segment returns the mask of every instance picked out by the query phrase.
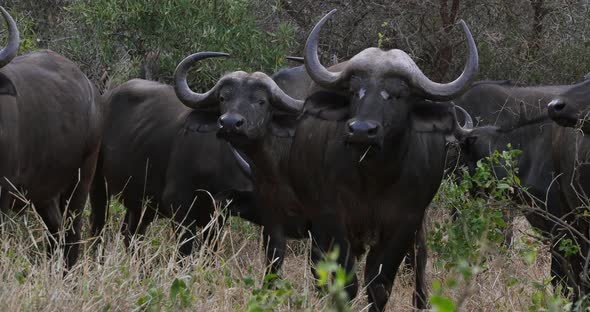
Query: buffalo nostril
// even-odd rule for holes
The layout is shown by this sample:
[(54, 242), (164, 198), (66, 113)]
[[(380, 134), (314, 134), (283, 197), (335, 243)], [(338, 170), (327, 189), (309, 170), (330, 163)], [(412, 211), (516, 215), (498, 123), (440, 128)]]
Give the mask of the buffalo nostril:
[(375, 125), (371, 125), (371, 127), (369, 128), (367, 132), (369, 136), (376, 136), (378, 133), (379, 127)]
[(236, 129), (237, 128), (240, 128), (244, 123), (244, 119), (242, 118), (241, 118), (237, 120), (235, 124)]
[(349, 133), (353, 133), (355, 132), (354, 123), (348, 123), (348, 129)]
[(560, 100), (554, 100), (550, 102), (548, 106), (549, 106), (549, 108), (555, 111), (560, 111), (564, 109), (566, 105), (566, 103)]

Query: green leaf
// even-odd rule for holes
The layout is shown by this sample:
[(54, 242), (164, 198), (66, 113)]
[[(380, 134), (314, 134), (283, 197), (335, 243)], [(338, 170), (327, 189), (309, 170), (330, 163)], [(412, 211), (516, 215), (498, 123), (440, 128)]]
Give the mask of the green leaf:
[(430, 297), (430, 302), (433, 311), (442, 312), (452, 312), (456, 311), (456, 307), (453, 301), (449, 297), (437, 295), (434, 295)]

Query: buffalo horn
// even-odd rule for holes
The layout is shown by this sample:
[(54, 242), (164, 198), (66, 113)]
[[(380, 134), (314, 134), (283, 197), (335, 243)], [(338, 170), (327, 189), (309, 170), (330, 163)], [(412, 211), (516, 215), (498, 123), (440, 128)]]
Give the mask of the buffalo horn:
[(8, 42), (5, 48), (0, 51), (0, 68), (5, 66), (16, 56), (19, 48), (19, 32), (17, 28), (16, 23), (6, 10), (2, 7), (0, 7), (0, 10), (6, 22), (8, 29)]
[(187, 80), (187, 75), (190, 68), (197, 62), (203, 59), (215, 57), (228, 57), (230, 54), (217, 52), (198, 52), (187, 57), (179, 63), (175, 71), (174, 77), (175, 83), (175, 91), (177, 96), (182, 103), (188, 107), (195, 109), (201, 109), (210, 107), (217, 104), (215, 93), (220, 83), (220, 81), (210, 90), (203, 94), (192, 91), (189, 86)]

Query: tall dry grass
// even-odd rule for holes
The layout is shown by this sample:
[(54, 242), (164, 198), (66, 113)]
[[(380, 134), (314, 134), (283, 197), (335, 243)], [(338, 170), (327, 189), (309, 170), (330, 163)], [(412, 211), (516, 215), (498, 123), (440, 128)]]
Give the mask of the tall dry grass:
[[(207, 246), (203, 246), (181, 262), (177, 262), (177, 241), (169, 220), (161, 219), (153, 223), (143, 239), (133, 241), (134, 254), (128, 252), (119, 233), (122, 217), (122, 208), (116, 202), (110, 210), (114, 211), (103, 234), (104, 243), (97, 248), (91, 248), (91, 240), (85, 241), (83, 251), (78, 262), (69, 274), (63, 276), (61, 257), (58, 252), (50, 258), (46, 257), (45, 248), (47, 239), (42, 221), (30, 209), (17, 213), (4, 214), (0, 232), (0, 311), (194, 311), (245, 311), (256, 306), (278, 311), (320, 311), (327, 307), (327, 298), (323, 298), (316, 292), (308, 258), (309, 241), (293, 241), (289, 243), (279, 290), (266, 291), (262, 288), (264, 269), (264, 257), (261, 244), (261, 232), (259, 228), (237, 218), (228, 219), (224, 230), (216, 239), (219, 248), (215, 251)], [(547, 248), (543, 247), (531, 266), (525, 262), (520, 249), (522, 241), (531, 239), (529, 224), (522, 218), (517, 218), (513, 246), (505, 253), (499, 253), (491, 259), (491, 265), (468, 282), (459, 282), (459, 287), (450, 291), (450, 296), (461, 303), (462, 311), (527, 311), (531, 307), (533, 294), (539, 291), (537, 284), (542, 284), (549, 276), (549, 259)], [(412, 311), (411, 296), (413, 289), (413, 273), (403, 267), (399, 272), (387, 309), (389, 311)], [(451, 277), (448, 271), (433, 265), (437, 259), (430, 258), (426, 276), (429, 284), (434, 280), (445, 280)], [(444, 208), (434, 206), (429, 213), (430, 222), (450, 217)], [(364, 293), (352, 302), (352, 311), (368, 310)], [(362, 259), (357, 267), (362, 268), (364, 264)], [(357, 271), (362, 281), (362, 269)], [(548, 286), (544, 291), (552, 291)]]

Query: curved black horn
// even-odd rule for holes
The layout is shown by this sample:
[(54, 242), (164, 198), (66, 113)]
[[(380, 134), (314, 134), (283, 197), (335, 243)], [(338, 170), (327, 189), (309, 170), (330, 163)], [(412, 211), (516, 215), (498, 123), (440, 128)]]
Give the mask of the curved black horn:
[(187, 80), (187, 75), (189, 70), (194, 64), (203, 59), (215, 57), (228, 57), (230, 54), (218, 52), (198, 52), (187, 57), (179, 63), (175, 71), (174, 77), (175, 83), (175, 92), (180, 101), (187, 106), (194, 109), (206, 108), (216, 104), (216, 100), (214, 94), (218, 86), (218, 83), (210, 90), (203, 94), (192, 91), (189, 86)]
[(295, 99), (286, 94), (276, 83), (272, 78), (265, 74), (260, 72), (256, 72), (251, 75), (266, 85), (268, 89), (272, 96), (272, 105), (281, 110), (289, 112), (294, 112), (299, 113), (302, 109), (305, 101)]
[(457, 105), (455, 105), (454, 108), (459, 110), (460, 111), (461, 111), (464, 116), (465, 119), (464, 124), (462, 127), (465, 129), (473, 129), (474, 125), (472, 118), (468, 112), (464, 109), (461, 107)]
[[(473, 130), (473, 122), (472, 118), (468, 112), (464, 109), (461, 107), (457, 105), (452, 105), (454, 106), (453, 115), (454, 113), (455, 125), (455, 129), (454, 133), (456, 137), (464, 137), (470, 134)], [(457, 116), (457, 110), (458, 110), (464, 115), (465, 121), (463, 126), (460, 125)]]
[(321, 86), (329, 88), (337, 87), (341, 82), (344, 76), (342, 72), (331, 72), (321, 64), (318, 55), (318, 42), (321, 29), (328, 19), (338, 10), (334, 9), (327, 14), (315, 25), (306, 42), (304, 54), (305, 66), (308, 73), (312, 79), (314, 81)]
[(459, 22), (465, 34), (468, 47), (469, 55), (462, 74), (455, 80), (449, 83), (437, 83), (432, 81), (428, 78), (416, 67), (414, 82), (426, 95), (430, 99), (438, 101), (445, 101), (450, 100), (458, 96), (467, 90), (475, 79), (478, 72), (478, 53), (477, 48), (471, 33), (468, 27), (464, 21), (460, 20)]
[(7, 64), (17, 55), (19, 47), (19, 32), (16, 24), (14, 20), (4, 8), (0, 6), (0, 10), (6, 22), (8, 29), (8, 42), (5, 48), (0, 51), (0, 68)]

